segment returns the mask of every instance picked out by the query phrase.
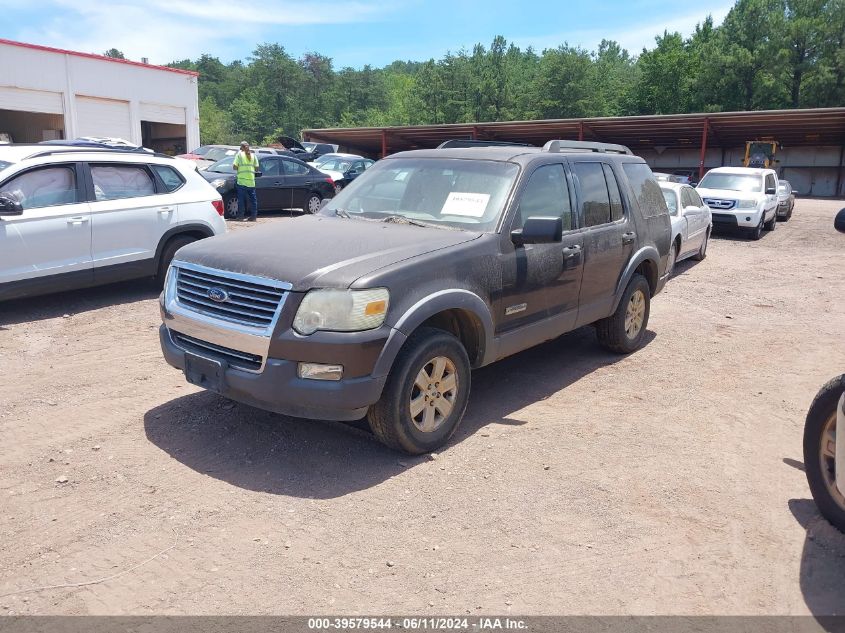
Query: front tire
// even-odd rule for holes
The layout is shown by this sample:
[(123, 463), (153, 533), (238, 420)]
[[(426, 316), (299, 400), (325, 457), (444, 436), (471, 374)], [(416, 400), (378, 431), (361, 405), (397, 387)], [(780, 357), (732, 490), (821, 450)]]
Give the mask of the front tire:
[(845, 493), (838, 490), (835, 481), (834, 447), (837, 422), (836, 415), (839, 400), (845, 390), (845, 375), (841, 375), (827, 383), (818, 393), (811, 404), (805, 423), (803, 446), (805, 471), (812, 496), (822, 515), (839, 530), (845, 532)]
[(395, 360), (380, 400), (369, 408), (367, 418), (374, 435), (388, 447), (411, 454), (419, 454), (433, 451), (447, 442), (454, 433), (463, 417), (469, 398), (471, 375), (469, 360), (463, 345), (451, 334), (439, 329), (424, 327), (416, 331), (409, 339)]
[(753, 241), (757, 241), (761, 239), (763, 230), (764, 216), (762, 213), (760, 220), (757, 226), (753, 229), (751, 229), (750, 238)]
[(766, 222), (764, 226), (767, 231), (771, 231), (775, 230), (777, 223), (777, 214), (775, 211), (775, 213), (770, 221)]
[(239, 213), (237, 196), (234, 194), (229, 194), (223, 199), (224, 205), (224, 217), (227, 219), (233, 219), (237, 217)]
[(596, 323), (596, 331), (599, 342), (604, 348), (615, 353), (626, 354), (632, 353), (641, 347), (645, 334), (650, 311), (650, 288), (647, 281), (642, 275), (635, 273), (625, 290), (614, 314)]
[(673, 242), (670, 248), (669, 257), (668, 255), (666, 271), (667, 279), (671, 277), (674, 271), (674, 268), (676, 263), (679, 250), (677, 242)]

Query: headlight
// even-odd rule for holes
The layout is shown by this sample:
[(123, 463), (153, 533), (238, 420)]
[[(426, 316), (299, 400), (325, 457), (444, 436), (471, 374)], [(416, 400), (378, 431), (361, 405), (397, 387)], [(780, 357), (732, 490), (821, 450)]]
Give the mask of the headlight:
[(384, 288), (363, 290), (339, 290), (329, 289), (313, 290), (307, 293), (298, 310), (293, 323), (293, 328), (300, 334), (309, 335), (319, 330), (344, 331), (359, 331), (377, 328), (384, 322), (389, 303), (389, 291)]
[(216, 179), (210, 182), (210, 184), (215, 188), (220, 188), (226, 185), (226, 179)]
[(739, 200), (737, 207), (740, 209), (756, 209), (758, 204), (757, 200)]

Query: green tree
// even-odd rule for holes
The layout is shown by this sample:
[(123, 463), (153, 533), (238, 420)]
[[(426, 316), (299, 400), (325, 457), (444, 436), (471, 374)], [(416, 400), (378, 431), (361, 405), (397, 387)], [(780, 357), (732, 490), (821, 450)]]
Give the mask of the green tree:
[(104, 56), (116, 59), (126, 59), (124, 53), (119, 50), (115, 48), (111, 48), (103, 53)]

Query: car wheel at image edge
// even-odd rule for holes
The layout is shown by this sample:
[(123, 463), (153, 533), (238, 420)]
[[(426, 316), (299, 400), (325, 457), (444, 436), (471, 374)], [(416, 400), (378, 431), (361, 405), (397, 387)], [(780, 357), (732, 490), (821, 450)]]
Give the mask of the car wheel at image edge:
[(156, 279), (157, 286), (162, 288), (165, 280), (167, 271), (177, 251), (182, 247), (195, 241), (195, 238), (187, 236), (177, 236), (170, 239), (165, 245), (159, 263)]
[(629, 282), (622, 296), (616, 311), (610, 316), (596, 322), (596, 332), (599, 342), (604, 348), (616, 353), (626, 354), (634, 352), (641, 347), (648, 322), (650, 310), (650, 298), (651, 294), (649, 284), (641, 274), (635, 273)]
[(469, 398), (471, 375), (469, 360), (465, 349), (458, 339), (446, 331), (423, 326), (411, 335), (395, 360), (380, 400), (370, 407), (367, 418), (373, 432), (380, 441), (391, 448), (411, 454), (419, 454), (432, 451), (446, 443), (456, 430), (465, 412)]
[(803, 445), (805, 471), (812, 496), (822, 515), (839, 530), (845, 532), (845, 497), (837, 488), (835, 482), (834, 458), (832, 453), (836, 428), (836, 414), (838, 403), (845, 389), (845, 375), (841, 375), (827, 383), (818, 393), (811, 404), (805, 423)]

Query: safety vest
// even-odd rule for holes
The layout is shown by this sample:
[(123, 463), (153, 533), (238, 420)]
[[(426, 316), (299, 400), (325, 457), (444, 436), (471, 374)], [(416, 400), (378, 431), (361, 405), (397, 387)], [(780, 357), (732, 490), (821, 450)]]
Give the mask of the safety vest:
[(237, 184), (248, 187), (255, 188), (255, 173), (259, 166), (258, 160), (256, 155), (253, 151), (251, 160), (247, 158), (243, 151), (239, 151), (236, 156), (232, 166), (237, 166)]

